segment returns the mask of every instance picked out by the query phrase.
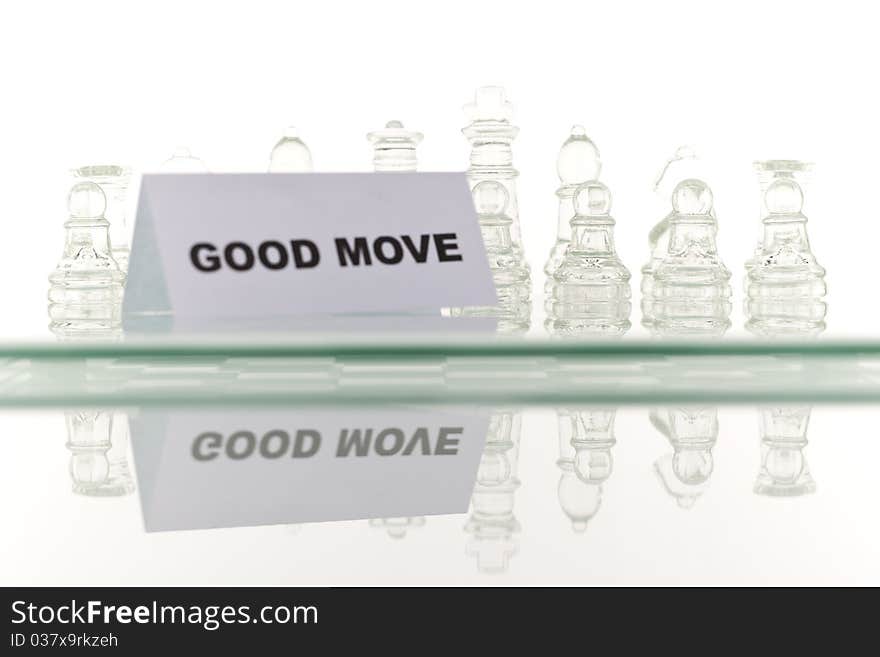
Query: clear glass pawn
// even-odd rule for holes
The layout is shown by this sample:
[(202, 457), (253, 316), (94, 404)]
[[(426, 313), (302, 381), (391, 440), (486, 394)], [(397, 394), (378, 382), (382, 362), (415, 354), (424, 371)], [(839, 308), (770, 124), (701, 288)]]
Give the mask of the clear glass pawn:
[(524, 257), (521, 236), (516, 179), (519, 174), (513, 166), (512, 143), (520, 130), (511, 123), (513, 116), (513, 106), (506, 98), (505, 90), (494, 85), (478, 88), (473, 102), (464, 106), (465, 117), (470, 123), (461, 130), (471, 144), (470, 163), (467, 173), (472, 187), (488, 179), (501, 183), (507, 191), (509, 199), (508, 213), (512, 220), (510, 231), (512, 250), (520, 260), (520, 267), (529, 272), (529, 267)]
[(164, 161), (160, 167), (160, 171), (164, 173), (204, 173), (208, 172), (208, 168), (202, 160), (192, 155), (189, 149), (181, 146), (176, 149), (170, 158)]
[(105, 217), (106, 199), (99, 185), (93, 182), (81, 182), (74, 185), (68, 197), (69, 218), (65, 223), (66, 237), (63, 255), (55, 270), (49, 277), (48, 310), (52, 327), (73, 331), (115, 328), (119, 326), (125, 276), (112, 256), (109, 234), (109, 223)]
[(818, 263), (811, 250), (806, 230), (807, 219), (803, 212), (803, 193), (798, 183), (792, 177), (780, 177), (769, 184), (764, 194), (764, 204), (768, 213), (763, 219), (763, 238), (760, 249), (746, 267), (747, 328), (753, 332), (764, 335), (797, 334), (817, 334), (823, 330), (827, 307), (822, 299), (826, 295), (825, 270)]
[(524, 332), (529, 328), (531, 310), (530, 303), (530, 287), (528, 271), (522, 266), (522, 261), (513, 250), (511, 234), (512, 219), (507, 213), (509, 206), (509, 198), (506, 188), (495, 180), (486, 180), (477, 184), (472, 191), (484, 245), (495, 285), (498, 302), (495, 306), (461, 308), (451, 309), (451, 316), (492, 317), (499, 319), (499, 331), (506, 333)]
[(74, 169), (72, 173), (77, 182), (84, 181), (90, 181), (99, 185), (105, 194), (107, 205), (105, 216), (110, 224), (110, 237), (113, 256), (122, 271), (127, 272), (130, 251), (126, 201), (131, 175), (131, 168), (115, 165), (90, 165)]
[(561, 184), (556, 193), (558, 200), (557, 237), (544, 268), (545, 277), (545, 305), (549, 313), (549, 308), (553, 274), (561, 263), (571, 238), (571, 217), (575, 214), (574, 203), (575, 193), (579, 186), (590, 181), (598, 180), (601, 169), (600, 154), (593, 142), (587, 137), (585, 128), (579, 124), (572, 127), (569, 137), (560, 148), (557, 160), (557, 173)]
[(650, 313), (653, 327), (657, 333), (667, 335), (703, 334), (716, 336), (724, 333), (730, 325), (731, 302), (730, 273), (719, 257), (716, 244), (717, 224), (713, 211), (713, 197), (709, 186), (700, 179), (687, 179), (678, 184), (672, 194), (673, 211), (668, 217), (668, 240), (666, 253), (654, 271), (651, 288)]
[(397, 171), (416, 171), (418, 166), (417, 155), (417, 147), (423, 139), (423, 133), (407, 130), (400, 121), (393, 120), (386, 123), (385, 128), (370, 133), (366, 136), (373, 148), (373, 159), (374, 171), (378, 172)]
[(761, 408), (761, 466), (754, 488), (756, 494), (775, 497), (791, 497), (813, 493), (816, 489), (815, 481), (811, 475), (804, 453), (808, 442), (806, 437), (811, 411), (810, 407)]
[(297, 129), (293, 127), (287, 127), (284, 132), (282, 137), (271, 150), (268, 172), (289, 172), (293, 173), (310, 172), (314, 169), (310, 150), (300, 138)]
[(706, 490), (714, 467), (712, 450), (716, 444), (719, 430), (716, 407), (680, 407), (651, 410), (650, 421), (666, 438), (674, 451), (657, 460), (654, 465), (655, 471), (668, 494), (673, 497), (680, 508), (689, 509)]
[(571, 521), (573, 531), (580, 533), (586, 529), (589, 521), (595, 516), (601, 506), (604, 482), (611, 476), (613, 466), (612, 449), (616, 442), (613, 431), (615, 415), (615, 409), (585, 409), (581, 410), (559, 409), (557, 413), (559, 432), (559, 456), (557, 463), (561, 473), (557, 489), (557, 494), (560, 506)]
[(607, 187), (598, 181), (592, 181), (578, 187), (574, 196), (575, 215), (570, 219), (571, 239), (563, 259), (555, 271), (552, 280), (547, 328), (552, 334), (567, 335), (589, 334), (610, 335), (623, 335), (630, 327), (629, 316), (631, 312), (630, 273), (617, 256), (614, 244), (613, 229), (616, 221), (610, 216), (611, 194)]

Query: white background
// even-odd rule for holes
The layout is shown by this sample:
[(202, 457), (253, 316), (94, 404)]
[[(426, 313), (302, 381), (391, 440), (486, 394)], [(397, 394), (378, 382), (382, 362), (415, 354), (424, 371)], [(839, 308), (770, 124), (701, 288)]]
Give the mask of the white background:
[(27, 2), (8, 8), (0, 22), (3, 100), (0, 106), (0, 175), (7, 238), (2, 259), (7, 335), (45, 335), (46, 277), (60, 256), (69, 167), (110, 161), (153, 170), (182, 143), (217, 171), (261, 171), (285, 125), (298, 126), (319, 171), (366, 171), (372, 166), (366, 133), (395, 118), (426, 135), (419, 153), (422, 170), (464, 170), (468, 153), (461, 107), (481, 84), (503, 84), (515, 104), (521, 133), (515, 147), (525, 248), (540, 288), (540, 271), (555, 235), (555, 156), (572, 123), (583, 123), (603, 154), (603, 178), (614, 192), (619, 253), (634, 273), (647, 258), (646, 233), (667, 209), (651, 193), (652, 180), (671, 151), (689, 142), (715, 164), (711, 185), (715, 191), (722, 257), (734, 273), (735, 325), (740, 324), (742, 266), (758, 238), (758, 187), (750, 162), (757, 158), (798, 158), (816, 161), (816, 176), (808, 192), (809, 230), (816, 254), (829, 271), (829, 328), (839, 334), (876, 334), (880, 312), (872, 297), (877, 245), (876, 155), (879, 151), (876, 19), (868, 3), (736, 2), (591, 3), (413, 2), (340, 3), (178, 2)]

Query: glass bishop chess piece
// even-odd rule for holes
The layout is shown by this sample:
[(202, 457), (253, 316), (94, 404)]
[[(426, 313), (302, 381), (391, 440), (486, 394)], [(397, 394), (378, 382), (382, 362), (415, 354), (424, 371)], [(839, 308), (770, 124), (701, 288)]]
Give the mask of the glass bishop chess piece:
[(478, 88), (473, 102), (463, 107), (468, 124), (461, 131), (471, 144), (470, 164), (467, 173), (472, 188), (485, 180), (497, 181), (506, 189), (509, 200), (507, 213), (512, 219), (510, 230), (512, 251), (520, 261), (519, 267), (529, 272), (529, 266), (524, 257), (521, 239), (518, 199), (516, 191), (516, 179), (519, 173), (513, 166), (512, 143), (520, 130), (511, 123), (513, 116), (513, 107), (507, 99), (503, 88), (494, 86)]
[(686, 179), (677, 184), (672, 195), (673, 212), (668, 216), (668, 237), (666, 253), (652, 271), (651, 296), (646, 301), (650, 304), (649, 321), (655, 333), (662, 335), (703, 335), (720, 336), (729, 328), (731, 307), (730, 273), (719, 257), (716, 246), (717, 224), (713, 211), (712, 192), (706, 183), (697, 179)]
[(654, 469), (667, 493), (675, 499), (679, 507), (689, 509), (706, 490), (714, 467), (712, 451), (718, 436), (717, 408), (682, 407), (651, 410), (650, 421), (669, 441), (673, 452), (662, 457), (655, 462)]
[(575, 214), (574, 201), (575, 194), (580, 185), (598, 179), (601, 169), (601, 162), (599, 152), (593, 142), (588, 138), (584, 126), (574, 125), (568, 138), (561, 147), (557, 160), (557, 172), (561, 185), (556, 192), (558, 200), (557, 237), (544, 268), (545, 278), (545, 305), (549, 311), (553, 275), (563, 259), (571, 238), (571, 218)]
[(471, 536), (466, 549), (467, 554), (476, 558), (478, 570), (482, 573), (503, 573), (507, 571), (510, 558), (516, 554), (519, 547), (514, 535), (520, 531), (520, 526), (514, 514), (515, 494), (520, 484), (517, 477), (520, 434), (520, 418), (518, 413), (507, 411), (497, 411), (491, 415), (488, 435), (479, 465), (471, 502), (471, 512), (464, 531)]
[(107, 206), (104, 214), (110, 225), (110, 239), (113, 258), (123, 272), (127, 272), (130, 249), (129, 242), (129, 232), (127, 224), (127, 211), (126, 204), (127, 192), (131, 176), (130, 168), (114, 165), (91, 165), (77, 168), (72, 171), (73, 176), (76, 181), (90, 181), (99, 185), (105, 195)]
[(68, 437), (67, 448), (70, 453), (70, 471), (74, 493), (94, 497), (115, 497), (127, 495), (133, 492), (134, 486), (128, 463), (128, 438), (124, 418), (109, 411), (80, 411), (65, 413)]
[(109, 223), (105, 217), (106, 199), (99, 185), (93, 182), (81, 182), (74, 185), (68, 197), (69, 218), (65, 223), (66, 235), (63, 255), (55, 270), (49, 277), (50, 286), (48, 311), (51, 321), (50, 328), (71, 332), (118, 328), (121, 321), (121, 306), (125, 276), (112, 254), (109, 237)]
[(422, 528), (426, 523), (426, 519), (422, 516), (414, 517), (384, 518), (376, 518), (368, 520), (370, 527), (385, 530), (389, 537), (396, 539), (402, 539), (413, 529)]
[(510, 334), (523, 333), (529, 329), (531, 309), (529, 272), (522, 266), (522, 260), (513, 252), (511, 234), (512, 219), (507, 212), (509, 207), (509, 194), (502, 184), (493, 180), (486, 180), (477, 184), (473, 190), (474, 201), (485, 248), (495, 286), (498, 303), (494, 306), (458, 308), (449, 310), (453, 317), (493, 317), (499, 320), (498, 332)]
[(560, 506), (571, 521), (573, 531), (580, 533), (586, 530), (588, 523), (596, 514), (601, 506), (604, 484), (611, 474), (613, 469), (612, 448), (616, 442), (613, 432), (615, 409), (596, 409), (574, 410), (561, 409), (557, 411), (559, 430), (559, 456), (557, 464), (561, 471), (557, 493)]
[(174, 152), (170, 158), (163, 162), (159, 170), (164, 173), (204, 173), (208, 172), (208, 168), (202, 160), (192, 155), (189, 149), (185, 147), (178, 147)]
[(746, 328), (759, 335), (772, 336), (792, 334), (817, 334), (823, 330), (827, 307), (823, 300), (826, 292), (825, 271), (818, 263), (811, 250), (806, 230), (807, 219), (803, 212), (803, 191), (794, 178), (782, 175), (769, 183), (763, 195), (767, 213), (763, 220), (763, 238), (756, 256), (746, 264)]
[(293, 173), (306, 172), (311, 172), (313, 168), (312, 158), (310, 150), (300, 138), (297, 130), (293, 127), (287, 127), (284, 132), (282, 137), (271, 150), (268, 172), (289, 172)]
[(373, 159), (374, 171), (378, 172), (401, 171), (417, 171), (417, 147), (423, 139), (423, 133), (407, 130), (400, 121), (393, 120), (386, 123), (385, 128), (367, 134), (367, 138), (373, 148)]
[(804, 452), (808, 442), (806, 437), (811, 411), (810, 407), (762, 408), (760, 412), (761, 428), (761, 466), (754, 488), (756, 494), (775, 497), (791, 497), (814, 493), (816, 489), (814, 480), (810, 473)]
[(550, 333), (560, 335), (577, 335), (590, 334), (615, 336), (624, 334), (631, 326), (629, 319), (631, 307), (630, 273), (617, 256), (614, 244), (613, 229), (616, 221), (610, 216), (611, 193), (602, 183), (592, 181), (578, 187), (574, 199), (575, 214), (571, 220), (571, 239), (563, 258), (553, 275), (550, 290), (550, 301), (546, 327)]

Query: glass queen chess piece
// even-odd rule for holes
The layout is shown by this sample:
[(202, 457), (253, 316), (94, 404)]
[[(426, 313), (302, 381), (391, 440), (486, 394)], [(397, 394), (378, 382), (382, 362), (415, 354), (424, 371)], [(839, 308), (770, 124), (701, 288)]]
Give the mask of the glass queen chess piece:
[(499, 320), (498, 332), (511, 334), (525, 332), (529, 329), (531, 312), (529, 272), (522, 267), (522, 260), (513, 251), (511, 234), (512, 218), (508, 215), (509, 197), (506, 188), (495, 180), (486, 180), (477, 184), (473, 189), (474, 202), (486, 252), (496, 290), (498, 302), (496, 306), (456, 308), (449, 310), (452, 317), (493, 317)]
[(490, 418), (488, 435), (478, 468), (475, 486), (472, 495), (470, 515), (465, 526), (465, 532), (471, 536), (466, 549), (467, 555), (476, 557), (479, 573), (503, 573), (507, 571), (510, 558), (517, 553), (518, 545), (514, 535), (520, 531), (520, 526), (514, 514), (515, 494), (520, 485), (517, 475), (520, 437), (520, 417), (518, 413), (507, 411), (495, 411)]
[(310, 150), (300, 138), (296, 127), (287, 127), (284, 132), (282, 137), (271, 150), (268, 172), (288, 172), (293, 173), (310, 172), (314, 169)]
[(78, 181), (90, 181), (98, 184), (101, 188), (105, 195), (107, 206), (104, 214), (110, 225), (110, 240), (113, 257), (123, 272), (127, 272), (130, 249), (129, 242), (129, 233), (126, 216), (127, 212), (126, 204), (127, 192), (130, 181), (131, 173), (130, 168), (114, 165), (91, 165), (77, 168), (72, 171), (73, 177)]
[(81, 182), (74, 185), (68, 197), (69, 218), (65, 223), (66, 237), (63, 255), (55, 270), (49, 277), (50, 286), (48, 311), (53, 329), (71, 331), (119, 328), (121, 320), (121, 306), (125, 276), (112, 256), (109, 238), (109, 223), (105, 217), (106, 199), (100, 187), (95, 182)]
[(545, 305), (549, 311), (553, 275), (564, 257), (571, 238), (571, 218), (575, 214), (574, 197), (579, 186), (590, 181), (598, 180), (601, 169), (601, 164), (599, 152), (595, 145), (587, 136), (583, 125), (574, 125), (568, 138), (561, 147), (557, 160), (557, 172), (561, 185), (556, 192), (558, 199), (557, 237), (544, 268), (545, 277)]
[(614, 244), (613, 229), (616, 221), (610, 216), (611, 192), (601, 183), (593, 181), (577, 187), (574, 200), (575, 214), (571, 221), (571, 239), (563, 259), (553, 274), (546, 328), (551, 334), (574, 335), (588, 333), (600, 335), (623, 335), (630, 327), (629, 316), (631, 312), (630, 273), (617, 256)]
[(654, 470), (668, 494), (674, 498), (680, 508), (689, 509), (706, 490), (714, 467), (712, 450), (717, 440), (719, 428), (716, 408), (681, 407), (651, 410), (650, 422), (664, 435), (674, 451), (655, 461)]
[(561, 409), (557, 411), (559, 431), (559, 456), (557, 464), (561, 471), (557, 492), (560, 507), (571, 521), (573, 531), (580, 533), (586, 530), (589, 520), (595, 516), (601, 506), (604, 484), (613, 471), (612, 449), (616, 442), (613, 431), (615, 414), (615, 409), (593, 409), (575, 410)]
[(677, 184), (672, 194), (673, 211), (668, 217), (668, 240), (666, 253), (651, 274), (652, 282), (647, 286), (652, 294), (645, 302), (648, 306), (648, 320), (655, 333), (663, 335), (687, 335), (700, 334), (716, 336), (723, 334), (730, 325), (731, 302), (730, 273), (719, 257), (716, 246), (717, 224), (713, 211), (713, 197), (709, 186), (700, 179), (686, 179)]
[(513, 166), (512, 143), (520, 130), (511, 123), (514, 107), (506, 100), (504, 88), (494, 86), (487, 86), (477, 89), (474, 101), (463, 107), (466, 118), (470, 123), (461, 130), (471, 144), (470, 163), (467, 173), (472, 188), (483, 181), (492, 180), (501, 183), (507, 192), (509, 200), (507, 212), (512, 220), (510, 230), (512, 251), (520, 261), (518, 266), (528, 272), (530, 268), (524, 257), (521, 239), (518, 199), (516, 191), (516, 179), (519, 173)]
[(818, 263), (811, 250), (806, 230), (807, 219), (803, 212), (803, 193), (798, 183), (792, 177), (778, 177), (767, 186), (763, 196), (767, 214), (763, 219), (763, 238), (758, 253), (746, 264), (746, 303), (747, 327), (750, 331), (764, 335), (801, 334), (817, 334), (823, 330), (827, 307), (823, 300), (826, 292), (825, 271)]
[(368, 133), (367, 138), (373, 148), (373, 159), (374, 171), (378, 172), (401, 171), (417, 171), (417, 147), (423, 139), (423, 133), (407, 130), (400, 121), (393, 120), (386, 123), (385, 128)]
[(192, 155), (189, 149), (181, 146), (176, 149), (170, 158), (164, 161), (160, 167), (160, 171), (164, 173), (204, 173), (208, 172), (208, 168), (202, 160)]

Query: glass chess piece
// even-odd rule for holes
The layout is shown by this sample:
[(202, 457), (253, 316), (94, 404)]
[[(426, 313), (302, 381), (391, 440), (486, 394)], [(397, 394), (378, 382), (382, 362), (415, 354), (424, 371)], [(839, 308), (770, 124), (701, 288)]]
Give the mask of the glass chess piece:
[(488, 435), (478, 468), (471, 503), (471, 511), (465, 526), (465, 532), (471, 536), (466, 549), (467, 554), (476, 558), (479, 573), (503, 573), (507, 571), (510, 558), (517, 553), (518, 543), (514, 535), (520, 531), (520, 526), (514, 514), (515, 494), (520, 485), (517, 475), (520, 437), (520, 414), (509, 411), (495, 411), (490, 418)]
[(128, 462), (128, 436), (125, 416), (108, 411), (81, 411), (64, 413), (68, 435), (67, 448), (70, 453), (70, 474), (73, 484), (73, 492), (80, 495), (95, 497), (117, 497), (133, 493), (134, 485)]
[(610, 215), (611, 195), (607, 187), (598, 181), (593, 181), (578, 187), (574, 197), (575, 214), (571, 220), (571, 240), (551, 280), (549, 311), (545, 326), (552, 335), (579, 335), (588, 334), (612, 336), (623, 335), (630, 327), (631, 302), (630, 273), (616, 255), (613, 232), (615, 221)]
[(761, 335), (772, 336), (792, 334), (817, 334), (823, 330), (827, 307), (823, 300), (826, 293), (825, 270), (818, 263), (811, 250), (806, 230), (807, 219), (803, 212), (803, 192), (797, 181), (792, 176), (779, 176), (767, 185), (763, 195), (767, 215), (763, 218), (763, 238), (756, 254), (746, 265), (746, 329)]
[(287, 127), (284, 132), (281, 139), (276, 143), (271, 151), (268, 172), (311, 172), (313, 168), (311, 152), (304, 142), (300, 139), (297, 129), (293, 127)]
[(85, 181), (90, 181), (99, 185), (104, 193), (107, 204), (104, 217), (110, 222), (110, 239), (112, 256), (123, 272), (127, 272), (130, 249), (129, 242), (129, 230), (127, 224), (127, 210), (126, 205), (127, 193), (131, 176), (131, 168), (115, 165), (91, 165), (77, 168), (71, 171), (76, 182)]
[(498, 331), (504, 333), (523, 333), (529, 329), (531, 312), (529, 272), (522, 266), (522, 259), (513, 252), (511, 233), (512, 219), (508, 214), (509, 196), (505, 187), (499, 181), (483, 180), (472, 189), (474, 201), (485, 249), (496, 290), (498, 302), (495, 306), (456, 308), (449, 310), (452, 317), (493, 317), (499, 320)]
[(588, 523), (596, 514), (601, 506), (604, 484), (613, 471), (612, 449), (616, 442), (613, 431), (616, 409), (591, 409), (577, 410), (559, 409), (557, 413), (559, 432), (559, 456), (557, 464), (561, 471), (557, 492), (560, 507), (571, 521), (573, 531), (580, 533), (586, 530)]
[(783, 408), (764, 408), (760, 412), (761, 448), (761, 465), (754, 488), (756, 494), (775, 497), (791, 497), (814, 493), (816, 486), (805, 457), (804, 451), (808, 443), (806, 436), (811, 412), (810, 407), (785, 407)]
[(719, 257), (716, 246), (717, 224), (714, 214), (712, 193), (707, 183), (697, 179), (686, 179), (677, 184), (672, 194), (672, 213), (667, 217), (668, 233), (666, 253), (652, 272), (651, 297), (645, 301), (649, 304), (649, 324), (657, 335), (703, 335), (720, 336), (729, 328), (731, 307), (730, 273)]
[(178, 147), (169, 159), (165, 160), (160, 167), (160, 171), (164, 173), (204, 173), (208, 172), (208, 168), (202, 160), (192, 155), (189, 149), (185, 147)]
[(466, 104), (463, 109), (469, 124), (461, 130), (471, 145), (470, 162), (467, 174), (472, 188), (483, 181), (492, 180), (501, 183), (507, 191), (509, 202), (507, 212), (512, 220), (510, 230), (512, 251), (520, 261), (519, 267), (529, 272), (529, 266), (523, 254), (516, 183), (518, 172), (513, 166), (512, 143), (520, 130), (511, 123), (513, 116), (513, 107), (507, 99), (503, 88), (494, 85), (478, 88), (473, 102)]
[(651, 423), (666, 437), (674, 452), (666, 454), (655, 462), (654, 470), (668, 494), (674, 498), (678, 506), (684, 509), (692, 508), (698, 498), (705, 493), (714, 467), (712, 451), (718, 436), (717, 408), (689, 407), (653, 409), (650, 414)]
[(560, 149), (557, 160), (557, 173), (561, 184), (556, 193), (558, 201), (557, 237), (544, 268), (545, 278), (545, 307), (549, 311), (553, 275), (563, 259), (571, 238), (571, 218), (575, 214), (574, 197), (579, 186), (590, 181), (598, 180), (601, 169), (600, 154), (593, 142), (587, 137), (585, 128), (580, 125), (575, 125)]
[(425, 516), (417, 516), (415, 517), (383, 518), (374, 518), (369, 520), (369, 526), (375, 528), (385, 530), (389, 537), (396, 539), (401, 539), (407, 536), (409, 531), (423, 527), (426, 523)]
[(68, 197), (69, 216), (64, 225), (66, 232), (64, 252), (55, 270), (49, 277), (48, 310), (51, 328), (71, 332), (118, 328), (121, 322), (121, 306), (125, 276), (112, 254), (109, 237), (109, 223), (105, 217), (106, 199), (99, 185), (93, 182), (81, 182), (74, 185)]
[(423, 133), (407, 130), (400, 121), (393, 120), (387, 122), (383, 129), (368, 133), (367, 138), (373, 148), (373, 159), (374, 171), (378, 172), (401, 171), (416, 171), (418, 166), (417, 157), (417, 147), (423, 139)]

